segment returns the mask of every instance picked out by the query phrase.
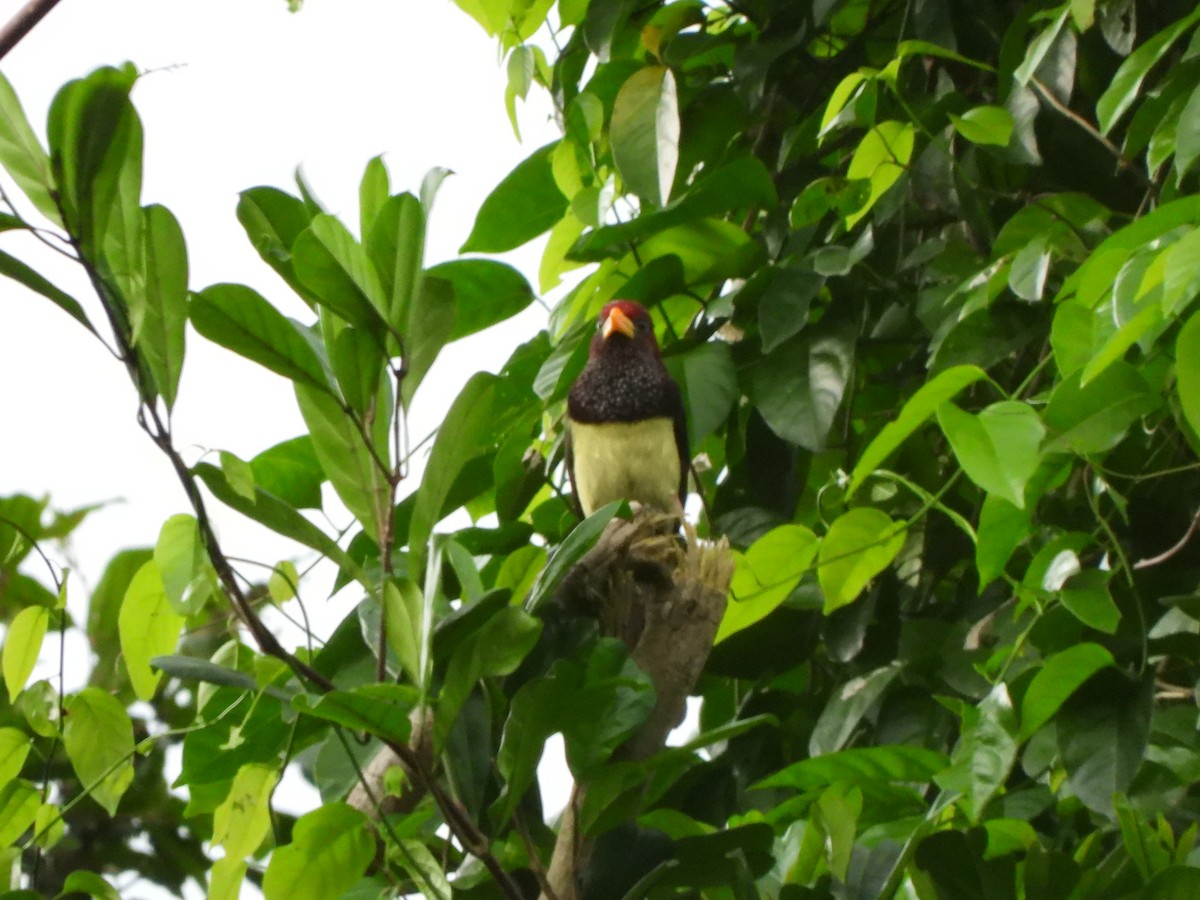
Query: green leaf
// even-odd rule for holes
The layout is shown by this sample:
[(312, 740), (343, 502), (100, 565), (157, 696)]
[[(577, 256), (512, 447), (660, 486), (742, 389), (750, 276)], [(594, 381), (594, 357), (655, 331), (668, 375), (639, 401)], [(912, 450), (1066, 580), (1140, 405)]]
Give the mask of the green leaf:
[(887, 424), (872, 440), (862, 454), (851, 475), (850, 483), (847, 489), (847, 497), (851, 496), (868, 476), (881, 466), (886, 459), (944, 403), (958, 394), (967, 386), (988, 377), (983, 370), (975, 366), (963, 365), (944, 370), (919, 388), (906, 402), (896, 420)]
[(59, 897), (80, 893), (85, 894), (97, 900), (120, 900), (120, 896), (114, 887), (101, 876), (91, 871), (80, 870), (73, 872), (67, 876), (63, 883), (63, 889)]
[(1032, 533), (1031, 510), (1018, 507), (997, 495), (989, 494), (985, 499), (980, 513), (975, 556), (981, 589), (1000, 576), (1017, 546)]
[[(190, 616), (199, 612), (215, 591), (215, 577), (204, 546), (197, 520), (189, 514), (178, 514), (169, 518), (161, 528), (154, 552), (154, 563), (161, 575), (161, 583), (170, 606), (181, 616)], [(152, 589), (147, 582), (147, 590)]]
[(1180, 330), (1175, 346), (1176, 374), (1176, 388), (1184, 418), (1193, 431), (1200, 433), (1200, 312), (1190, 317)]
[(819, 542), (812, 530), (800, 525), (788, 524), (774, 528), (755, 541), (743, 555), (737, 555), (737, 565), (730, 590), (731, 595), (714, 641), (718, 643), (733, 634), (761, 620), (781, 604), (808, 571), (816, 557)]
[(192, 469), (209, 490), (223, 503), (278, 533), (291, 538), (317, 551), (335, 562), (349, 573), (354, 574), (358, 572), (359, 567), (335, 541), (291, 506), (265, 490), (261, 484), (255, 487), (255, 501), (249, 501), (230, 486), (221, 470), (210, 464), (200, 463)]
[(213, 813), (212, 843), (222, 845), (227, 858), (239, 860), (255, 852), (269, 833), (271, 826), (271, 797), (279, 778), (277, 767), (256, 763), (248, 763), (240, 767), (225, 798)]
[(10, 278), (48, 299), (94, 334), (97, 333), (80, 304), (72, 297), (63, 291), (18, 259), (0, 250), (0, 273)]
[(847, 172), (847, 178), (854, 180), (868, 180), (870, 188), (869, 196), (862, 206), (844, 217), (846, 228), (851, 229), (863, 218), (883, 195), (902, 175), (911, 158), (915, 139), (915, 128), (910, 122), (886, 121), (880, 123), (867, 132), (856, 149)]
[(0, 786), (6, 785), (14, 779), (18, 777), (31, 750), (32, 746), (29, 736), (16, 728), (4, 727), (0, 729)]
[(1017, 719), (1006, 684), (1000, 683), (976, 706), (964, 706), (962, 734), (952, 756), (952, 767), (937, 778), (937, 783), (947, 790), (957, 790), (964, 794), (970, 819), (974, 823), (978, 823), (988, 802), (1005, 783), (1015, 762), (1018, 745), (1017, 734)]
[(366, 252), (379, 277), (383, 313), (394, 331), (411, 343), (414, 339), (408, 332), (411, 308), (420, 288), (425, 238), (426, 214), (417, 198), (406, 192), (390, 198), (383, 204), (370, 230), (363, 233)]
[(990, 494), (994, 494), (1023, 509), (1025, 486), (1037, 469), (1041, 458), (1038, 448), (1046, 431), (1035, 410), (1027, 404), (1014, 401), (1005, 401), (989, 406), (977, 415), (970, 415), (949, 402), (938, 408), (938, 421), (963, 469), (975, 484)]
[[(19, 838), (34, 822), (41, 803), (39, 791), (25, 781), (11, 781), (0, 789), (0, 847), (8, 848), (17, 844)], [(43, 895), (34, 894), (39, 897)]]
[(1022, 61), (1012, 74), (1013, 80), (1023, 88), (1035, 74), (1058, 39), (1069, 14), (1069, 5), (1064, 3), (1050, 25), (1037, 34), (1029, 43)]
[[(233, 688), (252, 693), (261, 689), (252, 675), (220, 665), (205, 659), (176, 655), (154, 657), (151, 661), (152, 666), (171, 676), (187, 681), (199, 681), (203, 683)], [(271, 685), (261, 688), (263, 693), (277, 700), (290, 703), (293, 694)], [(249, 653), (244, 648), (240, 648), (243, 654)], [(240, 646), (232, 643), (226, 646), (235, 647)]]
[(110, 695), (96, 688), (88, 687), (65, 700), (66, 720), (63, 739), (66, 753), (79, 780), (94, 799), (113, 817), (122, 796), (133, 781), (134, 773), (132, 759), (134, 744), (132, 724), (120, 702)]
[(23, 689), (37, 662), (49, 621), (49, 610), (41, 605), (24, 608), (14, 616), (5, 635), (1, 662), (10, 703), (14, 702)]
[[(496, 376), (482, 372), (471, 377), (448, 411), (435, 440), (417, 496), (409, 531), (408, 544), (415, 560), (422, 559), (434, 527), (442, 516), (443, 505), (455, 480), (466, 464), (483, 453), (495, 438), (497, 425), (492, 416), (496, 386), (499, 380)], [(414, 564), (414, 570), (419, 571), (421, 566)]]
[(275, 603), (282, 603), (296, 596), (300, 578), (299, 574), (294, 563), (289, 560), (283, 560), (274, 567), (268, 580), (268, 594)]
[(188, 313), (187, 292), (188, 268), (186, 248), (182, 231), (175, 217), (164, 206), (152, 205), (143, 209), (144, 258), (145, 272), (141, 290), (128, 295), (133, 343), (140, 351), (154, 379), (155, 386), (169, 409), (173, 406), (183, 365), (186, 321)]
[(467, 241), (461, 247), (460, 252), (498, 253), (514, 249), (551, 228), (567, 211), (570, 202), (557, 187), (552, 173), (551, 156), (556, 144), (549, 144), (535, 151), (502, 180), (483, 202)]
[(426, 274), (449, 283), (453, 290), (454, 304), (454, 326), (448, 340), (455, 340), (483, 330), (520, 312), (534, 300), (534, 293), (524, 276), (513, 267), (495, 260), (475, 259), (458, 259), (431, 267)]
[(417, 685), (424, 685), (426, 681), (426, 670), (422, 663), (423, 636), (427, 633), (425, 624), (422, 592), (411, 578), (385, 582), (383, 588), (386, 634), (388, 645), (413, 683)]
[(961, 117), (950, 113), (950, 118), (956, 131), (972, 143), (995, 146), (1006, 146), (1011, 138), (1014, 126), (1013, 117), (1007, 109), (997, 106), (984, 105), (967, 110)]
[(237, 284), (216, 284), (194, 295), (189, 308), (192, 324), (202, 336), (291, 380), (325, 391), (329, 390), (328, 380), (320, 359), (298, 324), (286, 318), (253, 289)]
[(361, 416), (365, 415), (378, 393), (385, 362), (383, 351), (373, 338), (360, 330), (347, 325), (339, 331), (333, 341), (330, 356), (330, 361), (343, 397), (351, 408)]
[(390, 181), (388, 171), (382, 155), (377, 155), (367, 162), (359, 187), (360, 227), (359, 233), (364, 243), (374, 224), (382, 208), (390, 197)]
[(1129, 428), (1143, 416), (1158, 407), (1161, 401), (1138, 371), (1127, 363), (1118, 361), (1113, 363), (1085, 386), (1080, 387), (1081, 371), (1069, 375), (1055, 388), (1045, 409), (1043, 419), (1049, 433), (1042, 450), (1046, 453), (1069, 451), (1083, 455), (1106, 452), (1121, 442)]
[(680, 123), (675, 81), (670, 69), (661, 66), (650, 66), (636, 72), (625, 81), (615, 99), (611, 118), (609, 134), (614, 162), (625, 184), (645, 202), (655, 206), (663, 206), (668, 202), (679, 156)]
[(564, 541), (554, 551), (530, 593), (526, 603), (526, 611), (537, 614), (553, 596), (562, 580), (580, 559), (593, 547), (622, 506), (621, 502), (612, 502), (596, 510), (573, 529)]
[[(381, 527), (390, 513), (390, 486), (382, 466), (389, 461), (389, 429), (392, 413), (389, 381), (383, 380), (370, 417), (372, 432), (364, 436), (349, 414), (329, 395), (296, 382), (295, 393), (302, 416), (309, 430), (316, 454), (328, 479), (347, 508), (378, 542)], [(367, 447), (366, 440), (371, 440), (374, 452)]]
[(890, 745), (842, 750), (810, 758), (790, 765), (753, 785), (753, 790), (788, 787), (804, 791), (815, 791), (839, 782), (863, 785), (874, 782), (911, 783), (924, 784), (945, 767), (947, 760), (943, 754), (921, 747), (902, 745)]
[(53, 223), (62, 225), (52, 194), (54, 188), (48, 156), (32, 129), (16, 94), (8, 80), (0, 73), (0, 163), (37, 209)]
[(69, 230), (77, 236), (86, 255), (95, 260), (100, 254), (109, 222), (115, 214), (119, 229), (132, 217), (141, 218), (140, 205), (142, 126), (128, 96), (137, 73), (129, 63), (121, 68), (100, 67), (84, 78), (69, 82), (54, 97), (48, 116), (48, 135), (52, 170)]
[(306, 694), (297, 694), (292, 700), (292, 707), (303, 714), (338, 724), (357, 732), (366, 732), (387, 741), (403, 744), (408, 743), (411, 733), (410, 713), (419, 702), (418, 694), (411, 686), (391, 683), (366, 684), (351, 690), (335, 690), (315, 698)]
[(1152, 67), (1162, 59), (1165, 52), (1175, 41), (1200, 19), (1200, 9), (1195, 9), (1190, 13), (1176, 21), (1148, 40), (1126, 57), (1096, 104), (1097, 119), (1101, 133), (1107, 135), (1124, 113), (1136, 100), (1144, 79)]
[(709, 341), (694, 347), (683, 354), (673, 355), (665, 360), (668, 369), (680, 387), (688, 425), (689, 447), (697, 447), (723, 424), (733, 409), (740, 395), (737, 383), (737, 374), (729, 344), (717, 341)]
[(1060, 595), (1063, 605), (1079, 620), (1090, 627), (1108, 634), (1115, 634), (1120, 620), (1121, 615), (1108, 589), (1109, 573), (1092, 569), (1072, 575), (1062, 587)]
[(500, 609), (463, 640), (450, 658), (439, 696), (436, 724), (439, 745), (444, 744), (457, 717), (479, 679), (511, 674), (533, 648), (542, 630), (542, 622), (518, 608), (507, 606)]
[(1046, 235), (1039, 235), (1024, 246), (1014, 255), (1008, 278), (1009, 287), (1017, 297), (1031, 302), (1041, 300), (1049, 270), (1051, 258)]
[(254, 485), (293, 507), (321, 509), (321, 486), (325, 476), (309, 435), (305, 434), (279, 443), (257, 455), (250, 462)]
[(329, 803), (300, 817), (295, 824), (291, 843), (273, 850), (261, 887), (266, 900), (337, 900), (360, 878), (375, 855), (375, 844), (364, 814), (341, 803)]
[(151, 671), (150, 658), (171, 653), (176, 648), (185, 620), (172, 606), (168, 599), (158, 567), (154, 561), (147, 561), (130, 581), (121, 606), (118, 623), (121, 650), (133, 689), (139, 700), (151, 700), (161, 677), (161, 672)]
[(1176, 129), (1175, 150), (1175, 168), (1178, 181), (1189, 171), (1200, 156), (1200, 128), (1197, 124), (1197, 116), (1200, 116), (1200, 86), (1192, 92), (1179, 115)]
[(456, 311), (452, 289), (446, 281), (432, 276), (426, 276), (421, 281), (417, 295), (409, 309), (405, 332), (408, 369), (401, 386), (401, 401), (407, 409), (417, 389), (444, 346), (451, 338), (454, 330)]
[(817, 296), (825, 282), (825, 278), (812, 271), (797, 267), (784, 267), (775, 270), (759, 303), (758, 312), (758, 323), (763, 352), (769, 354), (794, 335), (807, 324), (811, 302)]
[(1065, 701), (1082, 685), (1098, 671), (1116, 665), (1110, 651), (1097, 644), (1086, 642), (1069, 647), (1047, 659), (1028, 685), (1021, 703), (1020, 719), (1021, 723), (1019, 740), (1026, 741), (1053, 717)]
[(1174, 865), (1158, 872), (1139, 892), (1140, 900), (1189, 900), (1200, 892), (1200, 871), (1190, 866)]
[(777, 435), (812, 452), (823, 451), (853, 369), (855, 346), (855, 333), (849, 322), (836, 322), (830, 325), (824, 323), (806, 331), (769, 353), (751, 372), (749, 393), (763, 419)]
[(902, 665), (897, 661), (865, 675), (852, 679), (831, 693), (830, 698), (813, 728), (809, 743), (809, 754), (815, 757), (833, 753), (842, 749), (863, 717), (879, 700), (902, 670)]
[(1099, 673), (1073, 694), (1061, 707), (1055, 719), (1059, 753), (1071, 788), (1087, 807), (1102, 814), (1112, 815), (1114, 795), (1127, 790), (1143, 761), (1148, 740), (1153, 702), (1153, 678), (1147, 677), (1138, 682), (1132, 681), (1123, 673), (1113, 670)]
[(313, 216), (301, 200), (273, 187), (255, 187), (241, 192), (237, 206), (237, 217), (258, 254), (311, 306), (315, 302), (296, 276), (293, 266), (291, 249), (296, 239), (309, 225)]
[(874, 508), (860, 507), (848, 511), (833, 522), (820, 544), (818, 577), (824, 596), (824, 611), (826, 615), (854, 601), (871, 580), (891, 563), (904, 543), (906, 524), (894, 521), (886, 514)]
[(382, 345), (388, 329), (383, 313), (387, 307), (379, 278), (364, 249), (336, 217), (323, 213), (314, 216), (308, 228), (298, 236), (292, 246), (292, 264), (297, 277), (319, 303), (350, 323), (371, 335)]

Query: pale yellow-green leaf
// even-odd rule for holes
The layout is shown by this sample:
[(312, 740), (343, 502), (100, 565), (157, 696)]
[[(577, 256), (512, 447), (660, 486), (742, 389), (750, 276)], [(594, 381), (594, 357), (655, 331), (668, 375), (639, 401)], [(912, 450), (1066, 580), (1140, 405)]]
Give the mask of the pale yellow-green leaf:
[(207, 900), (238, 900), (247, 869), (246, 865), (242, 859), (226, 856), (216, 861), (210, 870)]
[(11, 781), (19, 775), (32, 746), (30, 739), (24, 732), (12, 727), (0, 728), (0, 786)]
[(849, 510), (834, 521), (821, 543), (818, 556), (818, 578), (825, 597), (824, 610), (826, 615), (854, 601), (873, 578), (889, 565), (898, 553), (904, 541), (905, 523), (893, 521), (888, 515), (874, 508), (862, 507)]
[(49, 610), (44, 607), (28, 607), (17, 613), (10, 625), (4, 640), (2, 667), (10, 703), (14, 702), (24, 687), (36, 664), (49, 621)]
[(140, 700), (149, 700), (153, 695), (163, 674), (150, 668), (152, 657), (172, 653), (175, 649), (185, 621), (170, 604), (157, 565), (152, 560), (145, 563), (130, 581), (118, 615), (118, 630), (121, 648), (131, 685)]
[(255, 852), (270, 830), (270, 798), (280, 775), (275, 767), (257, 763), (249, 763), (240, 767), (227, 796), (214, 813), (212, 842), (223, 847), (228, 858), (241, 859)]
[(289, 560), (283, 560), (275, 566), (268, 580), (268, 592), (274, 602), (279, 603), (285, 602), (295, 596), (299, 582), (299, 575), (295, 565)]
[(132, 724), (124, 707), (112, 696), (96, 687), (88, 687), (66, 700), (66, 715), (64, 733), (65, 750), (75, 772), (85, 790), (112, 816), (122, 796), (133, 781), (134, 773), (132, 762), (134, 744)]

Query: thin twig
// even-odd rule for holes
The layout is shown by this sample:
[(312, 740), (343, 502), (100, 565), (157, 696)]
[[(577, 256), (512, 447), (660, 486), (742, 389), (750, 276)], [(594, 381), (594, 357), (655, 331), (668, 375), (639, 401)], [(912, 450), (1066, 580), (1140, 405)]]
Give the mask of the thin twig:
[(0, 58), (2, 58), (20, 42), (60, 0), (31, 0), (23, 8), (0, 29)]
[(1141, 559), (1131, 564), (1134, 570), (1146, 569), (1166, 562), (1182, 550), (1187, 544), (1200, 526), (1200, 509), (1197, 510), (1185, 533), (1176, 543), (1166, 550), (1155, 556)]

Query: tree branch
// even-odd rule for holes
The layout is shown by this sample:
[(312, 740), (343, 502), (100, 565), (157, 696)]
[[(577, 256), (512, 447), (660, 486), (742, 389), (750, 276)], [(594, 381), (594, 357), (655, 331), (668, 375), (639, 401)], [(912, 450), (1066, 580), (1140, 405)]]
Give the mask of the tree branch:
[(0, 29), (0, 58), (2, 58), (20, 42), (41, 20), (48, 12), (56, 6), (59, 0), (30, 0), (21, 10)]

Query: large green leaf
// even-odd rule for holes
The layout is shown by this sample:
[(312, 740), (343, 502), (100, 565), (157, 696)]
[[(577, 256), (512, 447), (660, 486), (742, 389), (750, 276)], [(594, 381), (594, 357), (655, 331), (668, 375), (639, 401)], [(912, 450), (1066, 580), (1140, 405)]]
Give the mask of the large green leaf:
[(414, 340), (407, 330), (410, 317), (410, 310), (420, 286), (424, 252), (426, 213), (418, 199), (410, 193), (405, 192), (387, 199), (379, 210), (369, 231), (364, 231), (363, 238), (366, 251), (379, 277), (384, 315), (390, 325), (408, 341)]
[(249, 763), (239, 768), (226, 797), (214, 812), (212, 843), (223, 846), (227, 858), (239, 860), (254, 852), (268, 835), (271, 825), (271, 797), (279, 778), (279, 772), (275, 767), (254, 763)]
[(349, 413), (330, 395), (299, 383), (294, 386), (300, 411), (309, 430), (316, 454), (327, 477), (347, 509), (378, 541), (381, 529), (390, 513), (391, 488), (388, 481), (389, 429), (392, 416), (390, 382), (383, 380), (368, 421), (371, 430), (364, 434)]
[(903, 669), (899, 661), (893, 663), (851, 680), (833, 692), (815, 725), (809, 740), (809, 754), (816, 757), (834, 753), (842, 749), (864, 716), (880, 699)]
[(118, 622), (120, 646), (130, 681), (138, 698), (142, 700), (151, 700), (161, 678), (161, 673), (151, 670), (150, 661), (153, 657), (169, 654), (175, 650), (185, 619), (175, 611), (168, 599), (158, 567), (153, 561), (146, 561), (131, 580), (121, 606)]
[(496, 253), (514, 249), (551, 228), (568, 211), (568, 199), (562, 194), (554, 180), (551, 164), (551, 156), (556, 144), (549, 144), (535, 151), (515, 168), (488, 196), (481, 207), (469, 236), (459, 251)]
[(678, 160), (680, 127), (675, 81), (670, 69), (660, 66), (649, 66), (633, 74), (622, 86), (616, 97), (610, 122), (610, 137), (614, 162), (626, 185), (644, 201), (655, 206), (663, 206), (668, 202)]
[(456, 317), (455, 300), (451, 286), (441, 278), (430, 275), (423, 278), (411, 305), (404, 328), (407, 371), (401, 386), (401, 402), (408, 408), (417, 389), (444, 346), (452, 338)]
[(1180, 330), (1176, 342), (1175, 350), (1176, 368), (1176, 388), (1184, 418), (1193, 431), (1200, 434), (1200, 312), (1190, 317)]
[(114, 697), (96, 688), (88, 687), (65, 700), (66, 721), (63, 738), (66, 753), (77, 776), (92, 798), (112, 816), (122, 796), (132, 783), (134, 776), (133, 761), (134, 741), (132, 724), (124, 708)]
[(730, 601), (727, 605), (715, 639), (717, 643), (762, 619), (782, 603), (808, 571), (816, 557), (819, 542), (811, 530), (801, 525), (789, 524), (776, 527), (755, 541), (743, 555), (738, 555), (735, 573), (730, 589)]
[(32, 748), (29, 736), (17, 728), (3, 727), (0, 731), (0, 786), (7, 784), (19, 775), (26, 760)]
[(938, 783), (946, 789), (960, 791), (964, 796), (971, 822), (978, 823), (988, 802), (1006, 782), (1015, 761), (1018, 744), (1016, 715), (1006, 684), (1000, 683), (976, 706), (964, 706), (961, 736), (952, 756), (952, 767), (937, 778)]
[(253, 289), (239, 284), (216, 284), (194, 295), (190, 307), (190, 317), (193, 325), (201, 335), (289, 379), (322, 390), (329, 390), (328, 379), (319, 357), (297, 323), (285, 317)]
[(680, 387), (687, 419), (689, 444), (693, 448), (698, 448), (704, 440), (724, 423), (733, 409), (739, 397), (735, 365), (728, 344), (711, 341), (699, 345), (682, 354), (672, 355), (665, 360), (668, 369)]
[(1140, 46), (1124, 60), (1096, 105), (1097, 118), (1101, 133), (1108, 134), (1124, 113), (1136, 100), (1143, 81), (1150, 69), (1161, 60), (1165, 51), (1182, 35), (1200, 19), (1200, 9), (1194, 9), (1191, 13), (1177, 20)]
[(10, 703), (14, 702), (23, 689), (37, 662), (49, 621), (49, 611), (46, 607), (32, 606), (21, 610), (11, 621), (4, 636), (2, 667)]
[(1020, 708), (1020, 740), (1025, 741), (1050, 720), (1064, 703), (1078, 688), (1099, 671), (1115, 664), (1111, 652), (1098, 644), (1086, 642), (1069, 647), (1047, 659), (1027, 687)]
[(0, 73), (0, 163), (41, 214), (57, 224), (61, 224), (58, 210), (52, 196), (53, 184), (48, 156), (32, 129), (16, 94), (8, 80)]
[(304, 714), (335, 723), (357, 732), (366, 732), (386, 740), (402, 744), (408, 742), (411, 732), (410, 713), (419, 700), (416, 690), (407, 685), (381, 683), (364, 685), (350, 690), (336, 690), (315, 698), (306, 694), (298, 694), (292, 700), (293, 708)]
[(341, 803), (328, 803), (300, 817), (295, 824), (291, 843), (274, 849), (263, 880), (263, 893), (266, 900), (337, 900), (359, 879), (375, 855), (375, 841), (368, 827), (366, 815)]
[(388, 306), (379, 278), (363, 247), (336, 217), (322, 213), (314, 216), (307, 229), (297, 237), (291, 247), (292, 263), (296, 276), (318, 303), (372, 336), (382, 345), (389, 328), (384, 313)]
[(854, 601), (871, 580), (891, 563), (904, 543), (905, 523), (895, 522), (885, 513), (873, 508), (861, 507), (847, 511), (835, 520), (820, 543), (818, 577), (824, 596), (824, 610), (826, 615)]
[(1025, 487), (1040, 463), (1039, 449), (1045, 430), (1035, 410), (1027, 404), (1013, 401), (1004, 401), (989, 406), (976, 415), (968, 414), (951, 403), (943, 404), (937, 411), (939, 424), (949, 440), (960, 465), (973, 482), (990, 494), (994, 494), (1023, 509), (1025, 504)]
[[(498, 423), (492, 418), (495, 392), (499, 379), (488, 373), (477, 373), (466, 384), (448, 411), (435, 440), (417, 496), (408, 536), (408, 544), (414, 559), (423, 560), (427, 543), (443, 513), (443, 505), (456, 479), (466, 464), (483, 453), (497, 437)], [(420, 571), (421, 566), (414, 564), (414, 570)]]
[(1068, 450), (1082, 455), (1105, 452), (1116, 446), (1135, 422), (1161, 404), (1161, 400), (1151, 389), (1141, 374), (1129, 364), (1116, 361), (1085, 386), (1080, 385), (1082, 372), (1076, 372), (1066, 377), (1053, 392), (1042, 417), (1049, 432), (1042, 449), (1048, 453)]
[(153, 205), (143, 209), (144, 259), (145, 268), (142, 291), (128, 294), (132, 340), (149, 368), (158, 391), (169, 409), (175, 401), (184, 358), (185, 330), (188, 314), (187, 290), (188, 274), (187, 252), (182, 231), (175, 217), (163, 206)]
[(291, 249), (296, 239), (310, 224), (313, 216), (302, 200), (273, 187), (255, 187), (241, 192), (237, 206), (237, 217), (245, 230), (248, 238), (264, 261), (274, 269), (311, 306), (314, 302), (311, 295), (296, 276), (293, 265)]
[(216, 580), (196, 518), (189, 514), (177, 514), (167, 519), (161, 527), (154, 551), (154, 564), (161, 576), (161, 584), (168, 602), (180, 616), (196, 615), (217, 590)]
[(754, 788), (790, 787), (806, 791), (816, 790), (838, 782), (862, 784), (870, 782), (925, 783), (946, 766), (947, 760), (944, 755), (935, 751), (915, 746), (895, 745), (848, 749), (813, 757), (792, 764), (757, 783)]
[(450, 340), (454, 340), (483, 330), (514, 315), (527, 307), (534, 299), (534, 293), (523, 275), (511, 266), (494, 260), (476, 259), (459, 259), (433, 266), (426, 273), (449, 283), (453, 290), (455, 315)]
[[(30, 784), (21, 780), (11, 781), (0, 789), (0, 845), (10, 847), (17, 843), (21, 836), (34, 822), (41, 803), (39, 791)], [(35, 893), (35, 897), (43, 896)]]
[(856, 335), (849, 323), (843, 322), (828, 326), (819, 326), (785, 343), (766, 356), (753, 370), (750, 378), (749, 393), (762, 417), (777, 435), (810, 451), (819, 452), (824, 449), (837, 412), (841, 405), (853, 368)]
[(951, 399), (969, 385), (987, 377), (983, 370), (975, 366), (963, 365), (944, 370), (919, 388), (905, 403), (895, 421), (888, 423), (873, 439), (861, 455), (853, 470), (847, 492), (848, 497), (914, 432), (945, 402)]
[(1090, 679), (1063, 704), (1055, 718), (1059, 752), (1071, 789), (1091, 810), (1112, 815), (1114, 794), (1126, 792), (1143, 761), (1149, 734), (1153, 699), (1153, 679), (1149, 677), (1133, 682), (1122, 672), (1112, 670), (1103, 672)]

